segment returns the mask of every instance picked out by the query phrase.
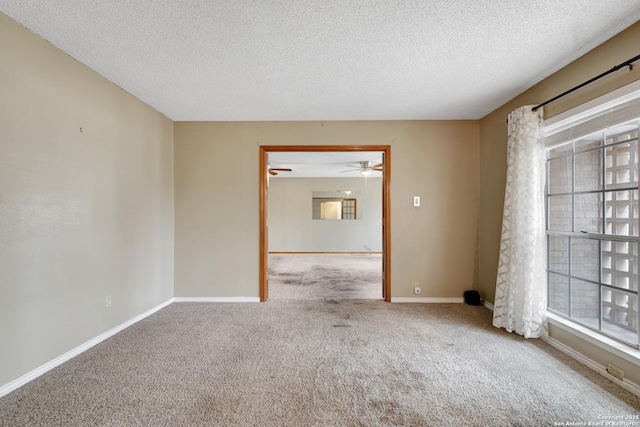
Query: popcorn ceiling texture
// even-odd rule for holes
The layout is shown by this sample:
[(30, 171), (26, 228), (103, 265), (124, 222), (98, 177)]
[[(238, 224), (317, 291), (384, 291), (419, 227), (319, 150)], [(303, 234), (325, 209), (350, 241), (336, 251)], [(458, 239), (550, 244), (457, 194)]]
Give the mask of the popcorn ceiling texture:
[[(497, 0), (422, 1), (302, 0), (285, 2), (238, 0), (208, 1), (100, 1), (58, 0), (38, 1), (0, 0), (1, 11), (175, 121), (447, 119), (478, 119), (640, 19), (638, 0), (551, 0), (532, 2)], [(615, 65), (603, 63), (603, 71)]]

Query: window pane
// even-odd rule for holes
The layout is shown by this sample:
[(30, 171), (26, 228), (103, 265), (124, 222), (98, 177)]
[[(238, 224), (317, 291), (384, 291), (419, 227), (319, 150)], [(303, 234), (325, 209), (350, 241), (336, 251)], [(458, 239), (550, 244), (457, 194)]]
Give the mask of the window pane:
[(575, 155), (575, 192), (601, 190), (603, 185), (602, 178), (602, 149), (585, 152)]
[(603, 315), (602, 330), (605, 332), (624, 341), (638, 345), (638, 296), (622, 291), (613, 290), (606, 288), (602, 288), (602, 299)]
[(637, 140), (633, 142), (618, 144), (606, 148), (606, 186), (608, 189), (638, 187), (638, 147)]
[(594, 281), (599, 281), (600, 259), (599, 240), (593, 239), (571, 238), (571, 275), (577, 277)]
[(573, 144), (571, 143), (567, 143), (567, 144), (557, 147), (551, 150), (549, 150), (548, 154), (548, 158), (550, 159), (559, 157), (567, 155), (572, 153), (572, 148)]
[(572, 165), (573, 161), (571, 156), (548, 161), (549, 178), (548, 181), (548, 190), (549, 194), (568, 193), (572, 192)]
[(568, 316), (569, 300), (569, 278), (565, 276), (549, 273), (548, 276), (548, 307), (557, 311)]
[(575, 232), (601, 233), (602, 228), (601, 224), (602, 200), (602, 193), (593, 193), (589, 194), (575, 194)]
[(628, 122), (614, 126), (606, 130), (606, 138), (605, 145), (613, 144), (621, 141), (625, 141), (635, 139), (637, 140), (638, 136), (638, 120), (633, 120)]
[(628, 290), (638, 290), (638, 246), (637, 242), (627, 241), (615, 241), (603, 240), (601, 244), (602, 246), (602, 283)]
[(593, 328), (599, 329), (599, 285), (598, 285), (571, 278), (571, 316), (572, 318)]
[(549, 270), (566, 274), (569, 274), (569, 238), (560, 236), (548, 236), (548, 253), (549, 257), (548, 266)]
[(605, 233), (608, 234), (630, 236), (638, 236), (638, 190), (629, 191), (629, 189), (624, 191), (614, 191), (605, 193)]
[(548, 226), (549, 230), (560, 231), (571, 231), (572, 217), (572, 196), (550, 196), (548, 199)]
[(599, 131), (576, 140), (575, 141), (575, 151), (577, 152), (586, 150), (597, 147), (602, 146), (604, 139), (604, 131)]

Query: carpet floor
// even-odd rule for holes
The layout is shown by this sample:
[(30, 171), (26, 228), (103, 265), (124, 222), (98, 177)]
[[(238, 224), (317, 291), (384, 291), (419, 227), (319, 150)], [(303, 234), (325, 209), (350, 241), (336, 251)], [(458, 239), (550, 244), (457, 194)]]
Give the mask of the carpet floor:
[(382, 299), (382, 255), (378, 254), (365, 255), (335, 254), (270, 254), (268, 262), (269, 270), (269, 299)]
[(0, 426), (185, 426), (513, 426), (541, 426), (564, 422), (597, 422), (608, 416), (639, 415), (640, 399), (539, 340), (527, 340), (491, 326), (491, 312), (485, 308), (456, 304), (390, 304), (382, 301), (334, 300), (307, 300), (258, 303), (174, 303), (0, 399)]

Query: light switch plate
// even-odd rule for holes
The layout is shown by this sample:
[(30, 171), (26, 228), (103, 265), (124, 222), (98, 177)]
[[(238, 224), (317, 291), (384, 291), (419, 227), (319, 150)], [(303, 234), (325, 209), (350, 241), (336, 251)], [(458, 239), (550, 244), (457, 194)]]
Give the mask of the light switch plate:
[(420, 197), (418, 196), (414, 196), (413, 201), (413, 206), (418, 207), (420, 206)]

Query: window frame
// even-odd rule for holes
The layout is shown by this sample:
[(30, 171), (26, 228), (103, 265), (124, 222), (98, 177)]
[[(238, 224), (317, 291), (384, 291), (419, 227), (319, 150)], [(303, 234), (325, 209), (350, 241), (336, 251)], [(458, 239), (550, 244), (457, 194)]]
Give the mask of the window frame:
[[(586, 328), (601, 336), (618, 342), (632, 349), (640, 349), (640, 327), (636, 328), (636, 343), (632, 343), (602, 330), (603, 312), (602, 288), (608, 288), (635, 296), (637, 306), (640, 298), (637, 285), (635, 290), (622, 288), (603, 283), (602, 241), (611, 241), (613, 246), (618, 241), (629, 242), (636, 245), (636, 275), (640, 270), (640, 257), (637, 252), (640, 251), (640, 236), (634, 236), (607, 234), (606, 225), (606, 193), (625, 190), (640, 192), (638, 186), (620, 189), (607, 185), (606, 176), (607, 149), (618, 145), (606, 143), (606, 135), (604, 135), (601, 145), (594, 149), (602, 152), (602, 185), (598, 190), (576, 192), (575, 179), (575, 159), (577, 153), (587, 152), (588, 150), (576, 152), (574, 145), (575, 138), (558, 143), (557, 137), (553, 144), (546, 143), (546, 179), (545, 192), (546, 238), (548, 244), (551, 237), (563, 237), (567, 239), (567, 273), (562, 274), (552, 270), (549, 260), (551, 250), (547, 250), (547, 285), (548, 294), (547, 308), (550, 318), (559, 318), (576, 325), (578, 329)], [(579, 321), (571, 316), (571, 284), (574, 279), (583, 281), (583, 278), (572, 275), (571, 252), (572, 239), (588, 239), (597, 241), (597, 252), (599, 259), (597, 281), (586, 281), (597, 285), (598, 295), (597, 329)], [(567, 157), (571, 159), (571, 190), (566, 194), (571, 196), (571, 231), (549, 230), (549, 198), (553, 195), (558, 196), (566, 193), (549, 193), (549, 152), (567, 143), (572, 145), (570, 152), (552, 159), (561, 159)], [(545, 121), (544, 126), (545, 137), (571, 128), (573, 123), (587, 122), (591, 117), (607, 114), (607, 110), (630, 100), (640, 102), (640, 80)], [(573, 226), (576, 217), (575, 202), (575, 194), (601, 194), (602, 200), (599, 206), (602, 210), (601, 224), (598, 233), (581, 232)], [(550, 299), (549, 285), (551, 274), (559, 274), (566, 277), (568, 296), (568, 309), (566, 314), (549, 307)], [(636, 228), (640, 226), (636, 219)]]
[[(638, 272), (640, 268), (638, 253), (640, 238), (637, 232), (639, 219), (622, 221), (626, 223), (634, 223), (636, 234), (614, 234), (608, 231), (608, 224), (613, 222), (605, 212), (608, 206), (615, 206), (614, 195), (618, 192), (635, 192), (635, 197), (631, 198), (637, 201), (638, 186), (621, 186), (608, 182), (606, 173), (609, 157), (613, 158), (626, 150), (623, 145), (635, 146), (636, 153), (638, 136), (624, 140), (607, 142), (609, 134), (603, 131), (600, 145), (586, 150), (575, 149), (580, 138), (570, 141), (571, 151), (565, 150), (558, 156), (549, 156), (551, 150), (547, 151), (546, 223), (547, 249), (547, 309), (557, 314), (611, 338), (633, 347), (638, 347), (640, 340), (638, 333), (621, 322), (616, 320), (616, 313), (628, 312), (629, 308), (616, 303), (616, 299), (625, 294), (637, 307), (638, 290), (616, 286), (614, 278), (623, 271), (612, 267), (605, 269), (605, 256), (614, 265), (620, 259), (626, 257), (624, 253), (616, 250), (620, 243), (627, 243), (626, 258), (633, 258), (636, 265), (630, 267), (626, 275), (629, 281), (638, 283)], [(585, 231), (577, 221), (581, 215), (578, 209), (578, 197), (598, 195), (598, 222), (597, 231)], [(586, 154), (591, 156), (591, 161), (595, 160), (597, 169), (595, 175), (597, 179), (594, 188), (577, 188), (576, 179), (578, 170), (576, 158)], [(558, 230), (550, 228), (552, 207), (549, 202), (553, 198), (569, 198), (570, 230)], [(551, 163), (557, 160), (568, 160), (564, 165), (569, 165), (571, 181), (569, 190), (550, 191)], [(574, 242), (579, 247), (591, 246), (591, 261), (596, 258), (597, 272), (589, 274), (579, 268), (586, 262), (578, 257), (574, 260)], [(583, 293), (597, 291), (597, 297), (586, 307), (574, 307), (574, 292), (582, 288)], [(566, 289), (566, 298), (564, 311), (557, 306), (553, 306), (551, 287), (552, 283)], [(551, 259), (553, 250), (563, 250), (550, 243), (552, 239), (564, 240), (566, 262), (555, 262)], [(604, 270), (612, 270), (610, 282), (606, 282)], [(555, 267), (566, 264), (565, 272)], [(592, 263), (587, 263), (586, 270), (593, 270)], [(637, 168), (637, 163), (627, 169)], [(577, 315), (588, 311), (589, 315)], [(618, 335), (610, 331), (618, 329)], [(606, 241), (611, 248), (605, 249)], [(622, 332), (625, 328), (632, 332)], [(608, 293), (609, 298), (602, 297)], [(621, 337), (628, 334), (627, 339)]]

